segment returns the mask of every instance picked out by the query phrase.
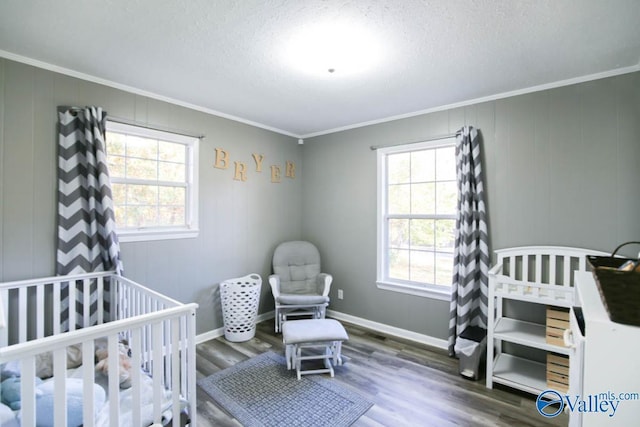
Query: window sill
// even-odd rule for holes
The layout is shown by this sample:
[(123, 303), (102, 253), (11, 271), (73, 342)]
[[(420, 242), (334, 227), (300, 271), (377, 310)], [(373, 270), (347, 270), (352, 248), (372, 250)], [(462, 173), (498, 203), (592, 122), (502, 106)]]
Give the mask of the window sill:
[(445, 301), (450, 301), (451, 297), (451, 289), (444, 289), (429, 288), (402, 283), (386, 281), (388, 282), (377, 281), (376, 284), (378, 289), (380, 289), (402, 293), (422, 297)]
[(116, 230), (120, 244), (121, 243), (151, 241), (164, 240), (181, 239), (196, 238), (199, 233), (199, 229), (168, 229), (164, 230)]

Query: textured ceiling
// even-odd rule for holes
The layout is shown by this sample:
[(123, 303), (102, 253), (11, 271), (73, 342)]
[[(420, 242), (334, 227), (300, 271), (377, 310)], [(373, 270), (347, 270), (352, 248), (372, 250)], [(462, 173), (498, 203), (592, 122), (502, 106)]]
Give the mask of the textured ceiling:
[[(326, 0), (198, 0), (58, 1), (4, 0), (0, 1), (0, 56), (68, 70), (148, 93), (295, 136), (307, 136), (512, 92), (570, 81), (640, 69), (640, 0), (372, 0), (368, 1)], [(370, 45), (379, 58), (374, 67), (359, 74), (329, 73), (307, 74), (285, 56), (287, 47), (298, 31), (325, 22), (364, 28), (373, 38)]]

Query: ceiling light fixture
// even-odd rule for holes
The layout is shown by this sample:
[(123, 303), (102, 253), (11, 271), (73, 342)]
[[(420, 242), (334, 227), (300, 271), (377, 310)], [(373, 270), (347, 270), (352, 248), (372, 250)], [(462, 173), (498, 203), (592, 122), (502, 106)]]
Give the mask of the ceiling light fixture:
[(290, 42), (285, 50), (286, 59), (294, 68), (311, 75), (339, 74), (341, 76), (357, 75), (370, 69), (380, 61), (382, 49), (379, 41), (367, 30), (351, 22), (329, 22), (325, 23), (301, 26), (292, 34)]

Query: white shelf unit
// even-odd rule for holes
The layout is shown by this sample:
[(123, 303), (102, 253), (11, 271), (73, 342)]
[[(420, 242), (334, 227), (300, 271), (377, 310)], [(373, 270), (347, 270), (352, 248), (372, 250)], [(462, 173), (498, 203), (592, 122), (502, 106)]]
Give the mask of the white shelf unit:
[(509, 300), (522, 301), (533, 304), (569, 308), (574, 304), (574, 272), (587, 270), (586, 255), (602, 255), (604, 253), (575, 248), (534, 246), (496, 250), (497, 262), (489, 273), (488, 328), (487, 351), (487, 371), (486, 386), (492, 389), (494, 382), (537, 395), (547, 389), (546, 364), (503, 352), (503, 343), (512, 343), (538, 350), (570, 356), (569, 347), (550, 344), (546, 342), (546, 325), (505, 316), (503, 312), (504, 303)]

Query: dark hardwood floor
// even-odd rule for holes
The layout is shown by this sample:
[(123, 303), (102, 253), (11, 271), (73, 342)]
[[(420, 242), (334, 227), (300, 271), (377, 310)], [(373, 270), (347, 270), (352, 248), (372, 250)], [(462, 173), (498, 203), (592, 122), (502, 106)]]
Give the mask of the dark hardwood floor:
[[(447, 357), (446, 351), (387, 336), (343, 322), (350, 338), (343, 346), (344, 365), (337, 367), (334, 380), (353, 388), (375, 404), (353, 425), (357, 427), (376, 426), (567, 426), (568, 419), (565, 414), (551, 419), (545, 419), (535, 410), (535, 396), (519, 393), (507, 388), (486, 389), (483, 379), (475, 383), (458, 376), (458, 360)], [(198, 380), (263, 352), (270, 351), (283, 354), (281, 336), (273, 333), (273, 320), (258, 323), (255, 339), (241, 343), (230, 343), (222, 337), (197, 345), (197, 372)], [(198, 387), (198, 425), (204, 427), (241, 426), (238, 422), (221, 409), (207, 394)]]

